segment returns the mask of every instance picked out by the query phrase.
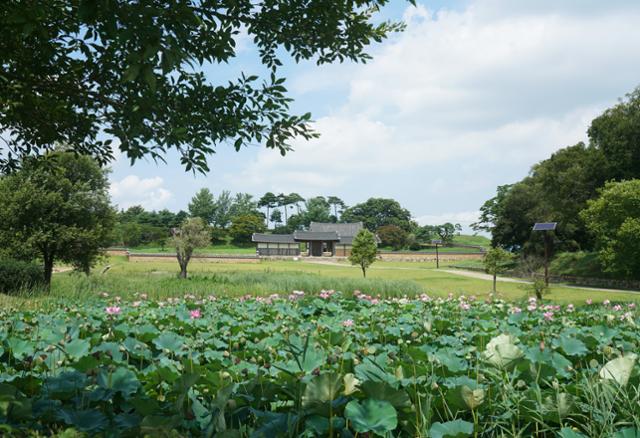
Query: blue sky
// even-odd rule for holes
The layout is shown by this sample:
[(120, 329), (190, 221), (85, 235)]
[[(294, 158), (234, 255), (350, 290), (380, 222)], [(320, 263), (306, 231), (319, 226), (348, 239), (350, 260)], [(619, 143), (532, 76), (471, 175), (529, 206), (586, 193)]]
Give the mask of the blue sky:
[[(113, 164), (111, 177), (113, 202), (123, 208), (140, 203), (150, 209), (185, 209), (192, 195), (203, 186), (217, 193), (226, 189), (260, 196), (266, 191), (299, 193), (304, 196), (335, 195), (352, 204), (374, 197), (391, 197), (400, 201), (422, 223), (461, 222), (464, 226), (475, 220), (479, 206), (494, 194), (496, 186), (517, 181), (526, 175), (532, 165), (560, 148), (585, 139), (590, 120), (640, 84), (640, 1), (542, 0), (533, 2), (500, 0), (440, 1), (419, 2), (415, 7), (404, 1), (392, 1), (380, 17), (406, 20), (407, 30), (369, 49), (375, 59), (365, 65), (349, 63), (318, 67), (312, 62), (297, 64), (289, 62), (282, 71), (294, 100), (293, 112), (312, 112), (320, 140), (293, 142), (295, 151), (282, 158), (278, 152), (255, 146), (238, 152), (222, 145), (210, 160), (211, 172), (206, 176), (185, 173), (175, 156), (168, 156), (168, 165), (142, 161), (132, 166), (122, 157)], [(238, 57), (229, 66), (209, 66), (206, 73), (213, 83), (245, 73), (263, 73), (250, 39), (239, 39)]]

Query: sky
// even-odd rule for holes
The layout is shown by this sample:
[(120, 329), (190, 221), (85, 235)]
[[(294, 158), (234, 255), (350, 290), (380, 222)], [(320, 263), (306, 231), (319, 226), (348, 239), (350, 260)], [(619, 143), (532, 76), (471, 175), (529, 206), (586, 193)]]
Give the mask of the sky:
[[(587, 140), (586, 131), (591, 120), (640, 84), (640, 2), (635, 0), (547, 0), (527, 1), (499, 0), (421, 1), (414, 6), (401, 0), (394, 0), (382, 10), (380, 18), (406, 21), (406, 30), (368, 49), (374, 60), (364, 64), (345, 63), (318, 67), (312, 62), (296, 64), (289, 60), (282, 71), (287, 78), (286, 85), (295, 101), (291, 109), (296, 113), (311, 112), (320, 139), (293, 141), (294, 150), (285, 156), (257, 145), (235, 152), (231, 146), (220, 146), (209, 162), (211, 170), (206, 176), (185, 172), (175, 155), (169, 155), (167, 165), (139, 160), (133, 166), (123, 157), (112, 164), (111, 191), (114, 203), (121, 208), (139, 204), (148, 209), (184, 210), (195, 191), (205, 186), (216, 194), (224, 190), (250, 193), (258, 197), (267, 192), (299, 192), (303, 197), (335, 195), (352, 205), (372, 197), (396, 198), (421, 224), (460, 223), (466, 228), (477, 219), (479, 207), (495, 194), (496, 186), (518, 181), (528, 174), (531, 166), (561, 148)], [(237, 58), (228, 66), (207, 66), (207, 77), (214, 83), (222, 78), (264, 72), (250, 40), (245, 36), (240, 38)]]

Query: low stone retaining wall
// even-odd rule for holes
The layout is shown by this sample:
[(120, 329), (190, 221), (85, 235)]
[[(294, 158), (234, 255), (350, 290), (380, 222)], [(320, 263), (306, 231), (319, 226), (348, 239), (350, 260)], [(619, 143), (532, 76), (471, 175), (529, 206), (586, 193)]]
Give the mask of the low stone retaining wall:
[(105, 250), (105, 254), (109, 256), (127, 256), (129, 253), (128, 249), (124, 248), (108, 248)]
[[(436, 253), (379, 253), (378, 258), (384, 261), (422, 262), (427, 262), (436, 261)], [(485, 255), (482, 253), (460, 253), (444, 252), (439, 254), (439, 262), (445, 262), (463, 260), (482, 260)]]
[[(192, 262), (209, 263), (260, 263), (260, 258), (256, 256), (230, 255), (194, 255), (191, 259)], [(128, 253), (128, 262), (160, 262), (175, 261), (177, 264), (176, 254), (154, 254), (132, 253)]]

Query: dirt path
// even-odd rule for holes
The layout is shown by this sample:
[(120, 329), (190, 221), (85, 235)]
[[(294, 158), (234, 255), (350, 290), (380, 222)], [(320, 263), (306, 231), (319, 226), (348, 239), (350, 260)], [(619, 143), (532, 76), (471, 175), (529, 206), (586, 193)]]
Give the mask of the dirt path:
[(73, 268), (71, 267), (54, 267), (52, 273), (54, 274), (68, 272), (73, 270)]

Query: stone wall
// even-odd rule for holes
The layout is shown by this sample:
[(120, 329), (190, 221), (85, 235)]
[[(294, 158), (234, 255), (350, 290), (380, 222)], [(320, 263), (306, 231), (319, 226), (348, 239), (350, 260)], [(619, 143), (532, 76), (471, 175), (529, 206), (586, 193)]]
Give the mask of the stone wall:
[[(200, 263), (260, 263), (260, 258), (253, 256), (216, 255), (195, 255), (191, 258), (191, 262)], [(162, 262), (173, 261), (177, 262), (176, 254), (135, 254), (129, 253), (128, 258), (128, 262)]]
[[(436, 262), (436, 253), (401, 253), (379, 253), (379, 259), (386, 261), (420, 262)], [(483, 260), (484, 254), (480, 253), (456, 253), (444, 252), (439, 254), (439, 262), (446, 262), (464, 260)]]

